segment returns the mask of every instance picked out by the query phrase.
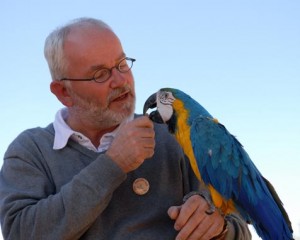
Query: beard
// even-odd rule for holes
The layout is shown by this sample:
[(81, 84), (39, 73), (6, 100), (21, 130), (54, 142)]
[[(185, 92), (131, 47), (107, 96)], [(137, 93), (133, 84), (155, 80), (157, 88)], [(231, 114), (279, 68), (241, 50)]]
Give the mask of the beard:
[[(94, 99), (88, 97), (84, 97), (80, 96), (71, 89), (73, 88), (69, 88), (69, 93), (73, 100), (74, 104), (70, 109), (70, 114), (75, 116), (82, 121), (98, 129), (105, 129), (119, 125), (123, 121), (134, 113), (135, 105), (135, 96), (133, 87), (126, 85), (125, 86), (114, 90), (110, 93), (106, 100), (105, 104), (99, 102)], [(109, 108), (112, 101), (120, 96), (125, 93), (127, 91), (127, 101), (117, 110), (113, 110)]]

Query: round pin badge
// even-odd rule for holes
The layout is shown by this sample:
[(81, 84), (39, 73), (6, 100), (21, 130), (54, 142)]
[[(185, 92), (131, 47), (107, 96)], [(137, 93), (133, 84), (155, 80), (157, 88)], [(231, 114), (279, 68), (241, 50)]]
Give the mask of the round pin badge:
[(133, 191), (138, 195), (144, 195), (149, 191), (150, 185), (148, 181), (144, 178), (137, 178), (133, 183)]

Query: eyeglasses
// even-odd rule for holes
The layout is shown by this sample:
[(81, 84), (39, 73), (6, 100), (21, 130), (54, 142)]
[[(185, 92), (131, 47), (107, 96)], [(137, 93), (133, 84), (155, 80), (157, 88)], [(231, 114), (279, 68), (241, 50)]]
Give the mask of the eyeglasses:
[(108, 80), (110, 77), (112, 73), (112, 69), (115, 68), (121, 73), (125, 73), (129, 71), (132, 68), (133, 64), (136, 60), (137, 59), (126, 57), (116, 64), (116, 65), (109, 69), (107, 68), (102, 68), (96, 71), (94, 74), (93, 78), (80, 79), (76, 79), (64, 78), (60, 79), (60, 81), (68, 80), (69, 81), (92, 81), (94, 80), (95, 82), (102, 83)]

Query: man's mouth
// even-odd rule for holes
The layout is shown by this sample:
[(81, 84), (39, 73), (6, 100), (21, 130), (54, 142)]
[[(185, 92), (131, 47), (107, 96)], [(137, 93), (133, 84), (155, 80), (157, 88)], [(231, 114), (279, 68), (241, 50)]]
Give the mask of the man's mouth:
[(116, 102), (125, 100), (129, 95), (129, 91), (128, 91), (126, 92), (125, 92), (121, 94), (117, 97), (113, 99), (112, 98), (112, 102)]

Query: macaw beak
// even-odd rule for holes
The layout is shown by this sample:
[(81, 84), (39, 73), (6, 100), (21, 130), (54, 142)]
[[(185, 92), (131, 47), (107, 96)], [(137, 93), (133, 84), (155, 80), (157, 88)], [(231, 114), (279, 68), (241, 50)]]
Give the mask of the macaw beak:
[[(157, 93), (154, 93), (147, 99), (144, 105), (143, 111), (143, 115), (145, 115), (148, 110), (151, 109), (156, 108), (157, 106), (157, 102), (156, 97), (157, 99)], [(149, 118), (154, 122), (159, 123), (164, 123), (162, 118), (157, 110), (150, 112)]]

